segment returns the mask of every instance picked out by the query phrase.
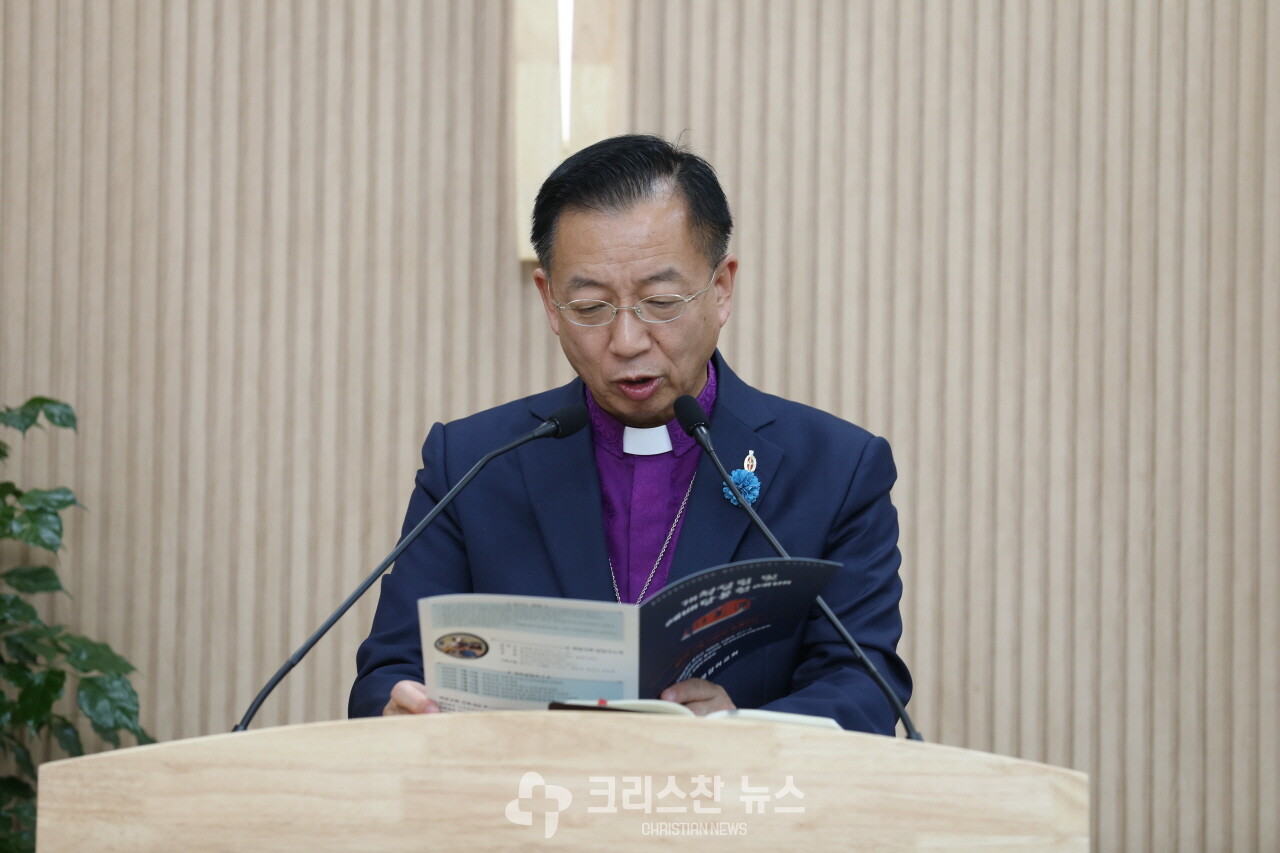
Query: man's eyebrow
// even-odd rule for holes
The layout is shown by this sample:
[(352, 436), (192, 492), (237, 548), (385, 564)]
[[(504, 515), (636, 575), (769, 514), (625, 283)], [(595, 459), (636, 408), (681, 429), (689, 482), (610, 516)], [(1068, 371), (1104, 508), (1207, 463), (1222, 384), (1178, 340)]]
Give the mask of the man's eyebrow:
[(670, 282), (684, 282), (684, 276), (677, 270), (673, 267), (669, 267), (646, 277), (641, 281), (641, 284), (661, 283)]
[(594, 287), (604, 287), (602, 283), (588, 277), (577, 275), (573, 275), (566, 280), (565, 285), (568, 290), (573, 290)]
[[(685, 277), (675, 267), (668, 267), (647, 276), (640, 280), (639, 285), (674, 282), (681, 283), (685, 281)], [(566, 280), (566, 289), (573, 290), (594, 287), (607, 287), (603, 283), (589, 277), (578, 275), (573, 275)]]

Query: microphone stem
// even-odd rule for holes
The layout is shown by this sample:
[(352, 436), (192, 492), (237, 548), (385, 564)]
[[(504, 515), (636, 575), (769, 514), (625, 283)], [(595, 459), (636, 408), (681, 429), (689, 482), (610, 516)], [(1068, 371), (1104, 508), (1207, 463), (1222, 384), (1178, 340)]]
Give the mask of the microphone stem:
[[(855, 656), (856, 660), (875, 682), (902, 721), (909, 739), (919, 741), (923, 740), (898, 696), (820, 594), (815, 601), (821, 612)], [(790, 560), (790, 555), (763, 522), (750, 503), (744, 497), (712, 447), (709, 431), (705, 425), (698, 424), (693, 430), (726, 485), (757, 528), (781, 558)]]
[(306, 641), (289, 658), (272, 677), (257, 695), (239, 723), (233, 728), (232, 732), (245, 731), (259, 708), (279, 683), (382, 575), (436, 517), (479, 472), (492, 459), (532, 440), (553, 434), (555, 427), (548, 429), (546, 423), (535, 431), (518, 438), (484, 456), (444, 495), (418, 524), (404, 536), (391, 552), (362, 582)]

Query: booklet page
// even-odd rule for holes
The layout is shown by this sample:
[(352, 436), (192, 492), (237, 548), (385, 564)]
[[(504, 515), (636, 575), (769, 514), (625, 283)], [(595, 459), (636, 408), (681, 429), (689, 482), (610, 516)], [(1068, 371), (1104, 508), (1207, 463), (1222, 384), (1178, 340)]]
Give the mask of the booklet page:
[(428, 693), (445, 710), (545, 709), (549, 702), (570, 699), (619, 699), (636, 696), (638, 669), (638, 620), (635, 608), (617, 603), (491, 594), (460, 594), (428, 597), (418, 602), (424, 659), (424, 679)]
[(641, 620), (640, 698), (656, 698), (666, 686), (691, 678), (705, 678), (714, 682), (717, 672), (755, 649), (784, 638), (799, 630), (813, 602), (839, 566), (831, 561), (774, 558), (740, 561), (700, 571), (664, 588), (639, 608)]

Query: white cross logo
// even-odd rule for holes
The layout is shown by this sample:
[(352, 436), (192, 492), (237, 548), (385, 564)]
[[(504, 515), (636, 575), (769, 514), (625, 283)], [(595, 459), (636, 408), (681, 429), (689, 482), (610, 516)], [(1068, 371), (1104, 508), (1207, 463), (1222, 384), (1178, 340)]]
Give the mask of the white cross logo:
[(544, 832), (547, 839), (552, 838), (558, 827), (559, 813), (567, 809), (572, 799), (571, 791), (561, 786), (547, 784), (541, 775), (533, 770), (524, 774), (519, 784), (518, 796), (506, 804), (505, 815), (510, 822), (524, 826), (532, 826), (535, 813), (542, 813), (545, 819)]

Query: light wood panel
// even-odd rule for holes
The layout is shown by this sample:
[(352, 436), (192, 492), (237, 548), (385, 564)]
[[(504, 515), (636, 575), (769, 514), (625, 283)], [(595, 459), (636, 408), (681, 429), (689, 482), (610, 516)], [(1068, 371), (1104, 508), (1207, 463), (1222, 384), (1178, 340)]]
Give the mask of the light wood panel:
[[(59, 476), (81, 492), (89, 510), (71, 519), (63, 570), (77, 597), (50, 603), (50, 612), (124, 648), (139, 665), (145, 717), (162, 739), (227, 728), (268, 674), (394, 542), (422, 438), (433, 419), (453, 417), (565, 378), (511, 250), (509, 44), (505, 3), (7, 3), (3, 3), (3, 390), (8, 403), (38, 391), (72, 400), (83, 418), (79, 437), (35, 436), (15, 460), (13, 473), (36, 481)], [(353, 652), (371, 613), (371, 602), (339, 628), (264, 712), (263, 724), (342, 714)], [(472, 304), (493, 320), (483, 330), (467, 321)], [(48, 441), (57, 457), (41, 458)]]
[[(997, 849), (1062, 853), (1088, 850), (1088, 780), (1076, 771), (941, 745), (785, 724), (601, 713), (511, 711), (342, 721), (212, 736), (47, 764), (41, 769), (40, 853), (72, 853), (95, 845), (130, 851), (349, 850), (418, 851), (428, 836), (436, 847), (485, 851), (518, 850), (546, 839), (561, 850), (650, 850), (673, 835), (733, 835), (726, 845), (740, 851), (773, 851), (785, 847), (799, 831), (815, 849), (891, 851)], [(544, 796), (558, 800), (550, 815), (520, 826), (508, 808), (535, 812)]]
[[(679, 136), (717, 165), (735, 209), (741, 270), (734, 317), (721, 342), (736, 368), (760, 387), (825, 407), (890, 438), (899, 462), (907, 632), (902, 646), (918, 682), (912, 712), (930, 738), (1078, 768), (1093, 774), (1099, 849), (1230, 850), (1279, 847), (1280, 735), (1280, 579), (1280, 70), (1280, 10), (1264, 0), (1001, 1), (635, 0), (612, 8), (627, 35), (627, 129)], [(510, 239), (529, 212), (514, 208), (515, 32), (506, 2), (3, 1), (0, 16), (0, 401), (48, 392), (74, 402), (83, 418), (78, 436), (32, 435), (7, 470), (25, 482), (72, 484), (89, 508), (71, 518), (62, 570), (75, 595), (49, 602), (48, 614), (110, 641), (139, 664), (144, 717), (164, 740), (228, 729), (267, 674), (391, 546), (428, 425), (552, 385), (568, 375)], [(338, 717), (373, 602), (365, 602), (291, 677), (264, 710), (260, 725)]]

